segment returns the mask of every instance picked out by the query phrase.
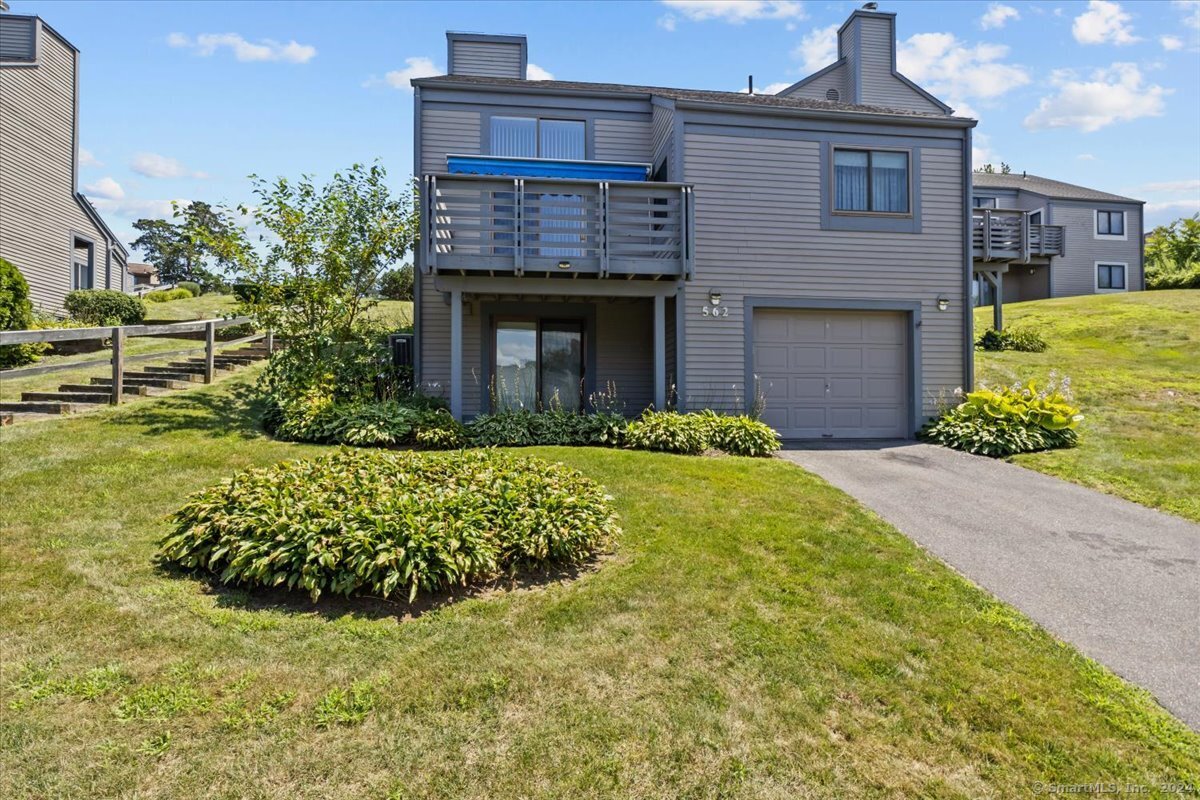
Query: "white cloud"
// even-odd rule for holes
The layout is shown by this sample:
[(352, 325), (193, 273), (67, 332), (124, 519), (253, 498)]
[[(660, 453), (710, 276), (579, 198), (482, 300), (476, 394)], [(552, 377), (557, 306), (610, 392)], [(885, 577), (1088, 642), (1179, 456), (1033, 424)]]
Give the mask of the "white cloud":
[(989, 101), (1030, 82), (1028, 71), (1022, 66), (1001, 62), (1010, 49), (1002, 44), (982, 43), (968, 46), (949, 33), (924, 33), (915, 35), (899, 44), (897, 55), (899, 72), (950, 104), (960, 115), (977, 116), (969, 104), (970, 99)]
[(837, 39), (838, 23), (822, 28), (813, 29), (801, 39), (800, 43), (792, 52), (793, 57), (801, 59), (806, 75), (811, 74), (833, 63), (837, 58)]
[(143, 218), (164, 219), (172, 219), (174, 210), (171, 202), (186, 206), (191, 200), (167, 200), (130, 198), (114, 199), (99, 198), (93, 200), (93, 205), (106, 215), (110, 215), (133, 221)]
[(980, 21), (981, 27), (985, 29), (1003, 28), (1009, 20), (1020, 20), (1020, 13), (1016, 8), (999, 3), (991, 3)]
[(236, 60), (243, 62), (276, 61), (295, 63), (306, 63), (317, 54), (316, 48), (310, 45), (302, 45), (294, 40), (284, 43), (271, 39), (263, 39), (256, 43), (247, 40), (238, 33), (208, 34), (199, 34), (194, 39), (182, 33), (172, 33), (167, 38), (168, 46), (189, 49), (201, 56), (210, 56), (222, 48), (228, 48), (233, 54)]
[(1189, 192), (1200, 192), (1200, 180), (1193, 179), (1187, 180), (1146, 183), (1138, 189), (1144, 192), (1164, 192), (1168, 193)]
[(1037, 108), (1024, 119), (1024, 126), (1030, 130), (1039, 130), (1051, 128), (1075, 128), (1084, 132), (1094, 132), (1112, 124), (1150, 116), (1161, 116), (1165, 109), (1165, 99), (1173, 90), (1152, 84), (1144, 84), (1140, 70), (1135, 64), (1117, 62), (1106, 68), (1095, 70), (1089, 79), (1081, 80), (1070, 70), (1058, 70), (1051, 74), (1050, 82), (1058, 88), (1058, 94), (1041, 98)]
[(135, 172), (148, 178), (208, 178), (207, 174), (202, 172), (190, 170), (176, 159), (158, 154), (146, 152), (136, 153), (129, 167)]
[(675, 16), (671, 14), (666, 14), (658, 18), (656, 22), (657, 26), (669, 32), (675, 32), (677, 25), (677, 20)]
[(977, 132), (972, 137), (972, 169), (978, 169), (987, 164), (999, 165), (1002, 160), (992, 147), (989, 135), (985, 133)]
[(114, 200), (122, 200), (125, 196), (125, 192), (122, 186), (115, 180), (111, 177), (106, 176), (92, 183), (84, 185), (84, 193), (98, 199)]
[(80, 167), (100, 167), (104, 164), (97, 159), (91, 151), (85, 148), (80, 148), (78, 154), (78, 163)]
[(431, 58), (424, 56), (406, 57), (404, 69), (389, 71), (382, 78), (372, 75), (361, 84), (365, 88), (371, 88), (377, 86), (388, 86), (392, 88), (408, 92), (412, 92), (411, 80), (445, 74), (445, 70), (435, 65)]
[(1145, 209), (1148, 214), (1152, 214), (1167, 211), (1179, 210), (1185, 212), (1178, 216), (1189, 216), (1196, 212), (1200, 212), (1200, 200), (1176, 200), (1156, 203), (1147, 203)]
[(531, 62), (528, 62), (526, 76), (528, 80), (554, 80), (554, 75), (543, 68)]
[(662, 0), (663, 4), (693, 21), (719, 20), (732, 24), (741, 24), (749, 20), (764, 19), (802, 19), (806, 17), (802, 3), (795, 0)]
[(1187, 26), (1195, 29), (1200, 30), (1200, 0), (1173, 0), (1172, 5), (1179, 10), (1183, 17), (1182, 22)]
[[(755, 92), (756, 95), (774, 95), (792, 85), (792, 83), (786, 82), (775, 82), (762, 87), (756, 87)], [(739, 93), (748, 93), (748, 86), (738, 90)]]
[(1077, 154), (1076, 159), (1082, 161), (1095, 161), (1096, 157), (1092, 154), (1088, 153), (1082, 153), (1078, 155)]
[(1108, 0), (1089, 0), (1087, 11), (1075, 18), (1072, 30), (1075, 39), (1082, 44), (1100, 44), (1109, 43), (1117, 45), (1126, 45), (1136, 43), (1140, 38), (1133, 35), (1133, 30), (1130, 24), (1132, 16), (1123, 10), (1119, 3)]
[(1179, 50), (1183, 47), (1184, 43), (1182, 39), (1178, 37), (1169, 35), (1164, 35), (1159, 38), (1160, 43), (1164, 50), (1171, 51)]

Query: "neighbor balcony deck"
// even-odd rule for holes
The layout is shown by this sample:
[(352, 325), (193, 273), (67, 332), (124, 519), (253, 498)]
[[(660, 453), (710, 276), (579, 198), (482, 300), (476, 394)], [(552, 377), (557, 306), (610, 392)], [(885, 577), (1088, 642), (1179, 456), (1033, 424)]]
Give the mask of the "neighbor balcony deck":
[[(1064, 225), (1029, 224), (1026, 211), (999, 209), (974, 209), (972, 217), (972, 242), (973, 256), (976, 262), (1005, 262), (1028, 263), (1033, 259), (1046, 258), (1063, 255), (1065, 250)], [(977, 264), (977, 269), (993, 269), (995, 267)]]
[(442, 173), (422, 176), (424, 264), (431, 274), (509, 276), (669, 279), (690, 279), (694, 269), (694, 216), (692, 187), (686, 184), (582, 178), (530, 177)]

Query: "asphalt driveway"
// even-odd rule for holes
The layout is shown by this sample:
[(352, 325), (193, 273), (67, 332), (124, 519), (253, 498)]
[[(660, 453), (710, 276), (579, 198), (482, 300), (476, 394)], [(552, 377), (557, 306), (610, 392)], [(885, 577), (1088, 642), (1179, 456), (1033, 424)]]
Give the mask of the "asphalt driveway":
[(821, 476), (854, 497), (940, 559), (1126, 679), (1149, 690), (1167, 708), (1196, 730), (1200, 730), (1200, 525), (1013, 465), (918, 442), (818, 445), (786, 449), (779, 455)]

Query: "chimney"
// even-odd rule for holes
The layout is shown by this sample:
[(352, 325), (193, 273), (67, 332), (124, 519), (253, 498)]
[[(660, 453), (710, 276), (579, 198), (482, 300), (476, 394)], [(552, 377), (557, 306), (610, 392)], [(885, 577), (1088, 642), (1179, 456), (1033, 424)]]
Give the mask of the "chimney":
[(886, 105), (882, 98), (875, 96), (877, 88), (892, 83), (896, 62), (895, 14), (877, 11), (877, 3), (867, 3), (860, 9), (856, 9), (838, 31), (838, 56), (846, 58), (848, 63), (847, 87), (850, 97), (845, 98), (848, 102)]
[(521, 79), (526, 79), (527, 63), (527, 41), (525, 35), (499, 35), (453, 32), (448, 31), (446, 35), (448, 52), (447, 60), (448, 74)]

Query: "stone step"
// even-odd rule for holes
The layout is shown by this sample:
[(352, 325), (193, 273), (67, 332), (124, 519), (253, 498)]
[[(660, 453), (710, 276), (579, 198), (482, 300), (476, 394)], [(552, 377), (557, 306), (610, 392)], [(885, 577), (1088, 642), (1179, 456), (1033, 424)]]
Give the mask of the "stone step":
[[(174, 367), (150, 366), (143, 368), (144, 377), (170, 376), (175, 379), (197, 382), (203, 382), (203, 369), (197, 370), (186, 370)], [(136, 376), (140, 373), (125, 373)]]
[(59, 402), (77, 404), (105, 404), (109, 402), (111, 396), (107, 393), (93, 391), (85, 393), (73, 392), (23, 392), (21, 396), (22, 401), (37, 402)]
[[(123, 377), (123, 383), (126, 387), (133, 386), (151, 388), (172, 389), (177, 390), (190, 388), (192, 384), (191, 380), (186, 381), (176, 380), (159, 376), (149, 376), (139, 373), (125, 373)], [(105, 377), (92, 377), (91, 384), (101, 386), (111, 386), (113, 379)]]
[(81, 410), (85, 407), (67, 402), (37, 402), (23, 401), (21, 402), (0, 402), (0, 412), (48, 414), (66, 414)]
[[(93, 384), (63, 384), (58, 387), (58, 392), (79, 393), (94, 393), (98, 391), (97, 387), (102, 384), (91, 383)], [(144, 396), (149, 394), (148, 387), (141, 385), (123, 382), (123, 394)], [(106, 385), (111, 386), (111, 379), (109, 379)]]

